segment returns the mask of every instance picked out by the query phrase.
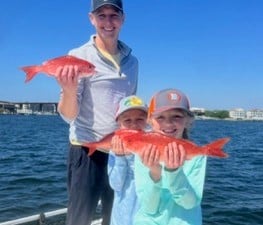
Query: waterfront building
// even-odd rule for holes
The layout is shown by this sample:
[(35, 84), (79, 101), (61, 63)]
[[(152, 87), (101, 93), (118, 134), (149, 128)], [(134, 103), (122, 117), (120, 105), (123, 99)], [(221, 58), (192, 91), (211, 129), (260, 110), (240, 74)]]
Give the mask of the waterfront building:
[(234, 109), (229, 111), (229, 114), (230, 118), (238, 120), (263, 120), (263, 110), (256, 109), (247, 111), (241, 108), (237, 108), (239, 109)]
[(263, 110), (255, 109), (253, 110), (246, 111), (248, 112), (246, 114), (247, 118), (248, 119), (259, 120), (263, 120)]
[(192, 107), (190, 108), (191, 112), (192, 112), (196, 115), (201, 116), (199, 115), (204, 115), (205, 113), (205, 109), (204, 108)]
[(246, 119), (246, 112), (245, 110), (241, 108), (237, 108), (237, 109), (230, 110), (229, 113), (229, 117), (233, 119), (237, 119), (239, 120)]
[(33, 114), (57, 114), (57, 102), (12, 102), (14, 103), (8, 102), (0, 101), (0, 113), (5, 114), (22, 114), (26, 115)]
[(4, 101), (0, 101), (0, 113), (5, 114), (14, 114), (16, 111), (15, 105), (12, 103)]

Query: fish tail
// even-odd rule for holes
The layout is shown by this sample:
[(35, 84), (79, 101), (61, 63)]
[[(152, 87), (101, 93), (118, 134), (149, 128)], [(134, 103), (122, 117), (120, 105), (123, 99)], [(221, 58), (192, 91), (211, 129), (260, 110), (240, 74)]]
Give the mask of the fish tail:
[(39, 71), (40, 73), (41, 67), (39, 66), (24, 66), (26, 67), (21, 67), (21, 68), (26, 74), (26, 78), (25, 82), (29, 82)]
[(204, 149), (204, 154), (210, 156), (219, 157), (221, 158), (228, 157), (228, 154), (223, 151), (223, 147), (228, 141), (229, 143), (230, 138), (223, 138), (215, 141), (206, 145), (202, 146), (203, 151)]

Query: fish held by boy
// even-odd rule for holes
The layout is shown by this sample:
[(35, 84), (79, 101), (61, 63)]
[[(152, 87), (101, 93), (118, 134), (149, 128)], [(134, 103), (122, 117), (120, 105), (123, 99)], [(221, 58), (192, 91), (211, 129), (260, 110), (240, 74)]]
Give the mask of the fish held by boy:
[(73, 66), (77, 65), (79, 69), (80, 75), (80, 77), (90, 76), (94, 74), (95, 72), (95, 66), (91, 63), (87, 61), (70, 55), (65, 55), (67, 56), (62, 56), (48, 60), (42, 63), (42, 65), (38, 65), (26, 66), (20, 68), (26, 73), (26, 78), (25, 82), (29, 82), (37, 73), (44, 73), (51, 76), (55, 76), (57, 68), (60, 66), (69, 65), (73, 65)]
[(227, 137), (225, 138), (218, 139), (208, 144), (201, 146), (199, 146), (192, 142), (188, 140), (184, 139), (179, 139), (161, 134), (156, 132), (147, 132), (136, 130), (124, 129), (120, 129), (106, 136), (101, 140), (97, 142), (85, 143), (83, 145), (89, 148), (89, 156), (97, 149), (101, 149), (108, 150), (112, 149), (111, 142), (114, 135), (118, 135), (123, 142), (125, 148), (132, 153), (140, 153), (145, 145), (150, 144), (155, 145), (160, 153), (160, 161), (163, 161), (164, 157), (164, 149), (169, 143), (174, 142), (183, 146), (186, 152), (186, 159), (189, 160), (196, 156), (200, 155), (204, 155), (206, 156), (223, 158), (228, 157), (228, 154), (223, 151), (223, 146), (231, 139)]

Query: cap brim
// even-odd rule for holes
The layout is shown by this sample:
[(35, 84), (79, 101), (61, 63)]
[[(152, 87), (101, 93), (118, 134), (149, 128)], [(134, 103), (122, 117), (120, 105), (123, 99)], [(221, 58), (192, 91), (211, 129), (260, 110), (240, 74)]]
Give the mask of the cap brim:
[(138, 109), (143, 111), (147, 113), (146, 114), (148, 113), (148, 109), (142, 106), (134, 106), (130, 108), (128, 108), (125, 110), (117, 114), (116, 113), (115, 119), (116, 121), (118, 117), (125, 112), (129, 110)]
[(166, 108), (162, 108), (158, 110), (156, 110), (151, 114), (154, 116), (156, 116), (161, 113), (168, 110), (175, 109), (179, 109), (185, 111), (190, 117), (194, 117), (194, 114), (189, 110), (185, 108), (181, 107), (164, 107)]
[(99, 9), (100, 8), (106, 5), (110, 5), (123, 12), (123, 9), (118, 6), (118, 5), (110, 3), (104, 3), (100, 5), (98, 7), (92, 11), (92, 13)]

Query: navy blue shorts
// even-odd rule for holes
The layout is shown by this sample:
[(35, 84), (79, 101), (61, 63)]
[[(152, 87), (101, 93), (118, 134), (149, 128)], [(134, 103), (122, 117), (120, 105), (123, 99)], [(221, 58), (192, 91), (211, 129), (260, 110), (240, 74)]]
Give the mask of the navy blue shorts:
[(108, 158), (108, 154), (100, 151), (96, 151), (90, 156), (87, 155), (88, 151), (88, 148), (80, 146), (74, 145), (70, 145), (69, 151), (68, 162), (68, 194), (69, 198), (68, 205), (67, 221), (67, 225), (90, 225), (92, 221), (95, 217), (97, 205), (99, 200), (101, 200), (102, 208), (101, 212), (103, 220), (102, 225), (110, 225), (110, 220), (111, 212), (113, 201), (113, 191), (109, 184), (107, 169)]

